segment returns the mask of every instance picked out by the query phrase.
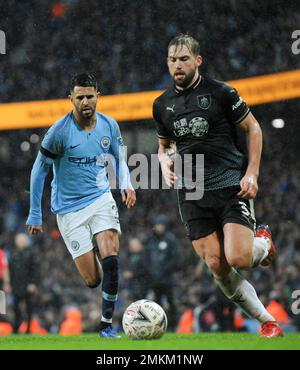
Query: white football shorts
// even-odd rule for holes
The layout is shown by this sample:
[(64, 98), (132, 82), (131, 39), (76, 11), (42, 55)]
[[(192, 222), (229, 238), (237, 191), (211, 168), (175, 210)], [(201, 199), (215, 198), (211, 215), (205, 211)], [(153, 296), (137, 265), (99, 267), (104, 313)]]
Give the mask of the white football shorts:
[(62, 215), (57, 215), (57, 222), (59, 230), (69, 251), (74, 259), (92, 250), (93, 248), (92, 239), (95, 234), (109, 229), (113, 229), (117, 231), (121, 234), (118, 211), (116, 203), (111, 193), (112, 192), (107, 192), (102, 195), (94, 202), (88, 206), (78, 211), (69, 213)]

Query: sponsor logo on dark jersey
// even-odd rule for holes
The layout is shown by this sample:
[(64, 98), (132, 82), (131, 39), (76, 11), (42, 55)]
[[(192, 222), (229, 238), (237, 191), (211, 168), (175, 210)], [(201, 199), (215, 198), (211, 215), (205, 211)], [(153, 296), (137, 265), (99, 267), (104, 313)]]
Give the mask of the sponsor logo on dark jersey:
[(182, 119), (173, 122), (174, 128), (174, 130), (173, 131), (176, 137), (180, 137), (190, 133), (190, 130), (188, 126), (188, 122), (186, 118), (182, 118)]
[(171, 112), (175, 113), (174, 108), (175, 108), (175, 104), (171, 105), (173, 106), (167, 106), (166, 109), (167, 111), (171, 111)]
[(232, 105), (232, 109), (233, 111), (239, 107), (243, 102), (243, 99), (240, 97), (238, 101), (234, 104)]
[(208, 122), (202, 117), (195, 117), (188, 122), (186, 118), (183, 118), (173, 123), (174, 127), (173, 133), (174, 132), (175, 137), (180, 137), (188, 134), (192, 134), (194, 136), (199, 137), (203, 136), (208, 132), (209, 126)]
[(189, 127), (191, 132), (194, 136), (199, 137), (204, 136), (208, 131), (209, 125), (207, 121), (202, 117), (194, 117), (189, 123)]

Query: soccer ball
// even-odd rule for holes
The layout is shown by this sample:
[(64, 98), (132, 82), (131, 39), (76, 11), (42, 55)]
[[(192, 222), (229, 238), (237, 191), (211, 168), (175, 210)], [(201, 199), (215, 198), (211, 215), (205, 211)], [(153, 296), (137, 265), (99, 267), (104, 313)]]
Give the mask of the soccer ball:
[(135, 302), (129, 305), (125, 311), (123, 315), (122, 323), (124, 332), (129, 338), (134, 339), (160, 339), (165, 332), (167, 328), (167, 317), (162, 307), (156, 303), (149, 300), (143, 299)]

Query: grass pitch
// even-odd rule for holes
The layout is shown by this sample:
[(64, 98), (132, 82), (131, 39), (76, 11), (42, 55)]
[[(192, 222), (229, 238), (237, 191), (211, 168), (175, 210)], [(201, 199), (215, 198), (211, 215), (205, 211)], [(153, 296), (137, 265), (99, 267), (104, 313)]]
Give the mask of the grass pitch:
[(277, 350), (300, 349), (300, 333), (293, 333), (287, 334), (282, 338), (265, 339), (259, 338), (257, 334), (239, 333), (205, 333), (181, 335), (172, 333), (166, 333), (160, 340), (130, 340), (124, 335), (119, 339), (109, 339), (101, 338), (96, 334), (85, 334), (73, 336), (45, 335), (46, 336), (30, 335), (18, 335), (0, 336), (0, 349), (7, 350), (202, 350), (209, 350), (213, 349), (228, 350)]

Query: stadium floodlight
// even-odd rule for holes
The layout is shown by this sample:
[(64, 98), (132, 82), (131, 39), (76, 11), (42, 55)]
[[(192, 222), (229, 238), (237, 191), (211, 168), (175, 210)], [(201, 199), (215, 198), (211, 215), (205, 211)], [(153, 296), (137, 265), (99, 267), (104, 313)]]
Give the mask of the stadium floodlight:
[(30, 137), (30, 142), (34, 144), (37, 144), (38, 143), (40, 139), (39, 135), (35, 134), (32, 134)]
[(279, 118), (272, 120), (272, 126), (275, 128), (283, 128), (285, 125), (285, 121), (283, 119)]
[(30, 148), (30, 143), (27, 141), (23, 141), (20, 146), (21, 150), (24, 152), (28, 151)]

